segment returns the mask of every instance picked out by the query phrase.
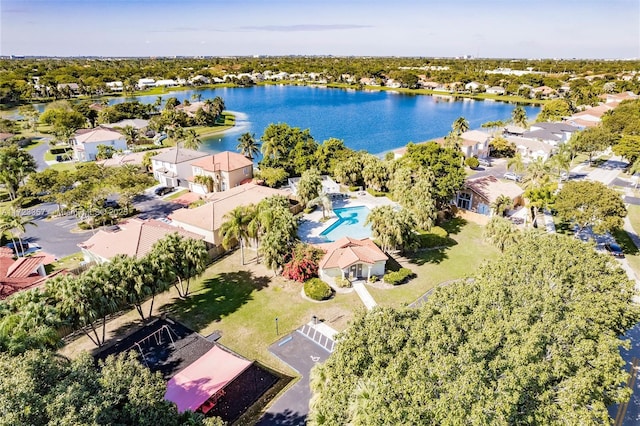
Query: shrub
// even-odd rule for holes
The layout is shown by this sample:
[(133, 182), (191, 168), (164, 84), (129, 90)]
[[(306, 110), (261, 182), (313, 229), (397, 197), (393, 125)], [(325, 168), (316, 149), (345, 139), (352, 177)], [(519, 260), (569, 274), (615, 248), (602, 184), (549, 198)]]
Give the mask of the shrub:
[(319, 301), (327, 299), (331, 296), (332, 292), (330, 286), (318, 278), (313, 278), (305, 282), (304, 287), (304, 291), (306, 296), (314, 300), (318, 300)]
[(283, 267), (283, 276), (290, 279), (300, 282), (304, 282), (309, 279), (318, 276), (318, 264), (324, 253), (323, 251), (310, 245), (302, 243), (296, 245), (291, 253), (285, 257), (285, 263)]
[(384, 279), (385, 283), (393, 285), (398, 285), (403, 283), (414, 276), (414, 273), (410, 269), (406, 268), (402, 268), (399, 270), (394, 272), (390, 272), (385, 274)]
[(349, 191), (353, 192), (358, 191), (362, 188), (359, 186), (349, 186)]
[(475, 157), (470, 157), (465, 160), (465, 164), (469, 167), (473, 169), (477, 168), (479, 165), (479, 160)]
[(374, 283), (378, 281), (379, 279), (379, 277), (375, 275), (373, 275), (369, 277), (368, 281), (372, 283)]
[(377, 191), (371, 188), (367, 188), (367, 192), (371, 195), (375, 197), (382, 197), (387, 195), (389, 193), (381, 191)]
[(433, 226), (428, 233), (426, 232), (419, 235), (420, 248), (429, 248), (436, 247), (447, 246), (451, 245), (453, 241), (448, 238), (448, 232), (444, 229), (437, 226)]
[(335, 279), (335, 281), (336, 285), (341, 288), (349, 288), (351, 287), (351, 283), (348, 279), (341, 277), (339, 277)]

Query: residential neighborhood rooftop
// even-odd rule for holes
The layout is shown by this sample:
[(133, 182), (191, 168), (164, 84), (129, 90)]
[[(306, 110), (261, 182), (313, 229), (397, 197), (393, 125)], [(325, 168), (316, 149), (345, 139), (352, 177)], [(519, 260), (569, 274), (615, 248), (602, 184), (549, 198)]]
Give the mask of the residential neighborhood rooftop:
[(207, 171), (223, 171), (227, 172), (253, 166), (253, 162), (251, 160), (240, 154), (228, 151), (223, 152), (211, 155), (201, 158), (193, 162), (192, 166), (201, 168)]

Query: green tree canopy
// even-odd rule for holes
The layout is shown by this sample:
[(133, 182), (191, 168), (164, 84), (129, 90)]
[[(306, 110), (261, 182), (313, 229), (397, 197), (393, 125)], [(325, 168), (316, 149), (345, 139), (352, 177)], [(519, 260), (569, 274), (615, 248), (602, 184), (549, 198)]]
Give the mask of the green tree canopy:
[(315, 367), (311, 378), (312, 398), (309, 425), (334, 424), (368, 425), (379, 424), (470, 424), (474, 425), (553, 424), (610, 424), (607, 406), (627, 399), (631, 392), (626, 387), (628, 376), (619, 352), (621, 334), (638, 320), (638, 310), (632, 305), (633, 285), (615, 261), (576, 239), (560, 235), (529, 234), (506, 250), (503, 257), (480, 268), (473, 279), (438, 288), (421, 308), (382, 308), (358, 315), (341, 337), (335, 351), (326, 362)]
[(556, 121), (561, 121), (563, 117), (571, 116), (572, 112), (571, 105), (567, 101), (563, 99), (556, 99), (545, 103), (541, 111), (538, 115), (536, 119), (537, 122)]
[(594, 231), (599, 233), (623, 227), (623, 218), (627, 215), (627, 210), (619, 193), (615, 190), (606, 186), (599, 182), (585, 181), (570, 181), (565, 184), (558, 194), (554, 206), (560, 218), (576, 225), (581, 229), (587, 226), (592, 226)]

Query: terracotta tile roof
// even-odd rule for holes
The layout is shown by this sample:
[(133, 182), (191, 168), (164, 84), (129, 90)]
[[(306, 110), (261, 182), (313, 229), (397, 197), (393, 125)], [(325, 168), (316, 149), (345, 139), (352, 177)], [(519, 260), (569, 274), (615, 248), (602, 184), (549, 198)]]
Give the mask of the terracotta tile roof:
[(124, 140), (124, 136), (116, 131), (100, 127), (92, 129), (88, 129), (88, 131), (80, 130), (76, 132), (75, 139), (77, 143), (91, 143), (107, 141), (116, 140), (120, 139)]
[(17, 259), (8, 269), (5, 275), (9, 278), (24, 278), (28, 277), (37, 272), (38, 267), (44, 262), (46, 256), (32, 256), (28, 257), (22, 257)]
[(225, 191), (210, 194), (209, 199), (210, 201), (199, 207), (192, 209), (181, 209), (174, 212), (170, 215), (171, 219), (179, 224), (190, 225), (206, 231), (214, 231), (220, 228), (226, 214), (238, 206), (246, 206), (252, 204), (256, 204), (266, 198), (276, 195), (288, 196), (290, 193), (280, 190), (258, 185), (253, 183), (244, 185), (240, 185)]
[(213, 172), (218, 171), (222, 171), (229, 172), (244, 168), (244, 167), (253, 166), (253, 162), (244, 156), (240, 154), (228, 151), (223, 152), (205, 157), (193, 162), (192, 166), (201, 168), (204, 170)]
[(13, 134), (11, 133), (0, 133), (0, 141), (3, 141), (8, 139), (16, 135)]
[(503, 182), (499, 180), (494, 176), (490, 175), (467, 180), (465, 186), (480, 196), (489, 203), (493, 203), (500, 195), (505, 195), (512, 199), (522, 196), (524, 192), (522, 188), (513, 182)]
[(360, 239), (355, 239), (348, 237), (344, 237), (334, 242), (316, 245), (326, 253), (319, 263), (320, 269), (338, 268), (345, 269), (356, 263), (362, 263), (373, 264), (379, 261), (387, 261), (387, 256), (370, 238)]
[(482, 131), (476, 130), (470, 130), (472, 131), (467, 131), (461, 134), (461, 139), (466, 142), (467, 141), (473, 142), (473, 144), (478, 143), (482, 143), (486, 142), (491, 136), (487, 133)]
[(43, 283), (48, 278), (38, 274), (38, 270), (39, 266), (44, 265), (46, 260), (46, 256), (39, 256), (25, 257), (14, 260), (12, 250), (3, 246), (0, 250), (0, 301), (19, 291), (34, 287)]
[(118, 229), (113, 231), (100, 230), (85, 242), (79, 244), (78, 246), (104, 259), (110, 259), (120, 254), (139, 258), (147, 254), (151, 249), (154, 243), (170, 234), (177, 233), (184, 237), (196, 239), (202, 239), (202, 236), (162, 222), (154, 220), (129, 219), (129, 220), (118, 225)]

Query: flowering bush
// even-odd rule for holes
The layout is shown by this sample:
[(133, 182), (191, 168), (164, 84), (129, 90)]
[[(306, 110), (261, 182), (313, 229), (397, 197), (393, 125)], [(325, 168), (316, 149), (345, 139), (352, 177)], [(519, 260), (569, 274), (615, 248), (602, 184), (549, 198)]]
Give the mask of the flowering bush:
[(318, 276), (318, 263), (324, 253), (319, 249), (307, 244), (299, 243), (294, 248), (291, 254), (287, 256), (287, 260), (283, 268), (283, 276), (290, 279), (300, 282), (303, 282)]

